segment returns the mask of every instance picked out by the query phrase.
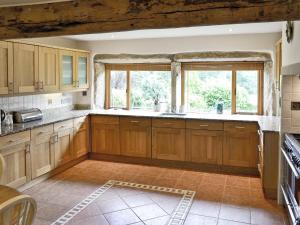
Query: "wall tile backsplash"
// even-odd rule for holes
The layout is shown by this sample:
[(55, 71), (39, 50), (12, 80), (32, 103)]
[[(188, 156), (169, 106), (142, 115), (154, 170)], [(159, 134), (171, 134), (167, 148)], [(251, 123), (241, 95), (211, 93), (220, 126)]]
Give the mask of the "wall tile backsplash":
[(300, 111), (298, 110), (291, 110), (292, 102), (300, 102), (300, 77), (298, 76), (282, 76), (282, 93), (281, 100), (282, 104), (281, 115), (281, 129), (283, 133), (299, 133), (300, 135)]
[(49, 94), (31, 95), (24, 96), (4, 97), (0, 97), (0, 109), (2, 109), (6, 111), (10, 111), (22, 109), (34, 108), (38, 108), (42, 110), (46, 110), (51, 109), (64, 107), (73, 105), (73, 97), (72, 93), (57, 93), (53, 94)]

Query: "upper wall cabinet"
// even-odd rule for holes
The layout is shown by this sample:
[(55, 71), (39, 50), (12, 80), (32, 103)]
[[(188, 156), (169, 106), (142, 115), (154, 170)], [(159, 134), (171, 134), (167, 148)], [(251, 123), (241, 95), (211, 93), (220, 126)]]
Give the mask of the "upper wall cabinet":
[(60, 72), (60, 89), (63, 90), (72, 90), (76, 88), (76, 65), (75, 67), (76, 60), (76, 56), (75, 52), (66, 50), (60, 50), (60, 65), (61, 63)]
[(14, 73), (14, 93), (32, 93), (38, 90), (39, 85), (38, 82), (38, 46), (26, 44), (16, 43), (14, 43), (14, 67), (13, 65)]
[(59, 90), (59, 52), (57, 49), (53, 48), (43, 47), (39, 47), (39, 75), (38, 90), (41, 92), (54, 92)]
[(88, 53), (78, 52), (76, 55), (76, 77), (76, 87), (81, 89), (85, 89), (89, 87), (89, 75), (88, 77), (89, 71), (89, 55)]
[(0, 95), (5, 95), (14, 93), (13, 92), (13, 44), (8, 42), (4, 42), (0, 41)]

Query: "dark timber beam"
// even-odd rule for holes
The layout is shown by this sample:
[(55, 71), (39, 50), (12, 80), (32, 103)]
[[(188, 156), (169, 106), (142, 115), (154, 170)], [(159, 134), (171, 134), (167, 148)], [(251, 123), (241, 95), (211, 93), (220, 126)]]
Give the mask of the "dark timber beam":
[(10, 7), (0, 8), (0, 39), (35, 37), (82, 34), (123, 31), (129, 30), (163, 28), (169, 28), (193, 26), (258, 22), (292, 20), (300, 20), (300, 0), (190, 0), (75, 0), (73, 1), (26, 6)]

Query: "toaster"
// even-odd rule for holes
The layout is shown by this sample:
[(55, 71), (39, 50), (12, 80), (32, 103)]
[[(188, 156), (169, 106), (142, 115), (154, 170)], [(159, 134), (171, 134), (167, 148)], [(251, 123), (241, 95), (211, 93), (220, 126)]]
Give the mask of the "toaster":
[(42, 111), (41, 110), (37, 108), (32, 108), (34, 109), (27, 109), (18, 111), (14, 111), (13, 113), (13, 117), (14, 123), (24, 123), (37, 120), (41, 120), (43, 117)]

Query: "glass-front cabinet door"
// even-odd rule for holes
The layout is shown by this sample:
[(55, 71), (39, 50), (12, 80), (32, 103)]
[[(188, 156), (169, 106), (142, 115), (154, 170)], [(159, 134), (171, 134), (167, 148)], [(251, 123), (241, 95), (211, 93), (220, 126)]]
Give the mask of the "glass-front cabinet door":
[(77, 72), (76, 87), (81, 89), (85, 89), (89, 87), (89, 54), (87, 53), (81, 52), (77, 52), (76, 57), (77, 68)]
[(76, 56), (75, 52), (66, 50), (60, 50), (60, 89), (63, 90), (68, 90), (75, 89), (76, 87), (76, 73), (75, 64), (75, 56)]

